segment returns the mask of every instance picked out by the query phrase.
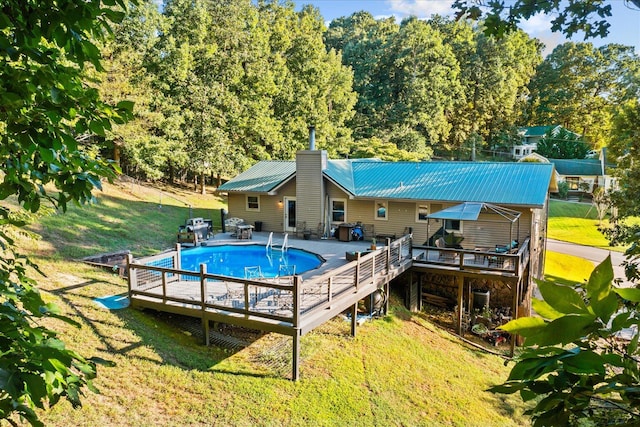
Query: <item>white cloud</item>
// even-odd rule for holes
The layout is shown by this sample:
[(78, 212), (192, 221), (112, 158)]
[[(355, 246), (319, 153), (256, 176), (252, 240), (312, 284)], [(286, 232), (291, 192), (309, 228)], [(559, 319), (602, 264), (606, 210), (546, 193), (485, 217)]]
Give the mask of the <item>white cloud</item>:
[(452, 4), (452, 0), (387, 0), (387, 3), (393, 15), (405, 17), (411, 15), (416, 16), (419, 18), (428, 18), (432, 15), (437, 14), (445, 16), (453, 15)]
[(534, 35), (547, 32), (551, 32), (551, 21), (553, 17), (546, 15), (542, 13), (538, 13), (527, 20), (520, 23), (520, 27), (526, 32), (531, 35)]

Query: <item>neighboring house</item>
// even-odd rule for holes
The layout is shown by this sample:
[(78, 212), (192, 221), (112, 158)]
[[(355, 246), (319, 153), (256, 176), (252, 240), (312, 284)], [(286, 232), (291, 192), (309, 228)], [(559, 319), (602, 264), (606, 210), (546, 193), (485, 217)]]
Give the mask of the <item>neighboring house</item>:
[[(559, 125), (554, 125), (552, 126), (543, 126), (521, 127), (518, 130), (518, 134), (521, 136), (522, 140), (521, 144), (512, 146), (512, 155), (514, 159), (518, 160), (531, 154), (537, 149), (537, 144), (543, 137), (549, 133), (553, 136), (557, 135), (563, 127)], [(577, 136), (580, 135), (570, 131), (569, 132)]]
[[(219, 187), (218, 191), (227, 194), (229, 216), (241, 218), (251, 224), (259, 220), (263, 231), (295, 233), (303, 227), (323, 238), (341, 237), (334, 233), (341, 225), (361, 223), (368, 229), (364, 237), (369, 240), (373, 236), (400, 236), (411, 231), (414, 247), (422, 246), (428, 255), (417, 271), (425, 277), (439, 273), (444, 278), (436, 282), (456, 292), (460, 282), (470, 287), (479, 279), (478, 286), (487, 287), (486, 278), (495, 276), (506, 295), (507, 306), (513, 299), (507, 289), (519, 289), (528, 294), (533, 279), (542, 277), (549, 191), (557, 191), (552, 165), (547, 163), (487, 162), (389, 162), (373, 159), (329, 160), (325, 151), (306, 150), (297, 152), (296, 161), (262, 161)], [(468, 256), (473, 256), (474, 251), (493, 250), (496, 246), (510, 243), (517, 236), (521, 249), (516, 267), (507, 274), (501, 270), (488, 272), (465, 264)], [(516, 211), (519, 218), (515, 226), (494, 211), (483, 210), (475, 220), (448, 219), (444, 216), (431, 215), (466, 202), (478, 202)], [(450, 264), (429, 260), (430, 251), (435, 252), (434, 238), (449, 232), (463, 239), (455, 256), (457, 260)]]
[(567, 182), (570, 192), (581, 193), (593, 193), (594, 188), (603, 187), (608, 190), (615, 187), (616, 180), (610, 174), (615, 165), (608, 163), (604, 163), (602, 159), (606, 157), (606, 149), (603, 148), (599, 159), (548, 159), (536, 153), (534, 153), (521, 159), (520, 162), (534, 162), (549, 163), (554, 165), (555, 173), (557, 182)]

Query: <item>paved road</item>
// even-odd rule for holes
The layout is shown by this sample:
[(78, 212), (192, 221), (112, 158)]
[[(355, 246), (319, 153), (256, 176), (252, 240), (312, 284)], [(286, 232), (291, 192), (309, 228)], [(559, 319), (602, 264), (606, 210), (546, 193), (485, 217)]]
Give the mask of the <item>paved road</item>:
[(625, 260), (623, 253), (571, 243), (549, 239), (547, 241), (547, 250), (551, 251), (575, 256), (583, 258), (593, 262), (594, 264), (598, 264), (605, 259), (607, 255), (611, 255), (612, 264), (614, 268), (614, 277), (624, 279), (623, 284), (625, 286), (631, 286), (631, 283), (626, 280), (623, 267), (621, 267), (621, 263)]

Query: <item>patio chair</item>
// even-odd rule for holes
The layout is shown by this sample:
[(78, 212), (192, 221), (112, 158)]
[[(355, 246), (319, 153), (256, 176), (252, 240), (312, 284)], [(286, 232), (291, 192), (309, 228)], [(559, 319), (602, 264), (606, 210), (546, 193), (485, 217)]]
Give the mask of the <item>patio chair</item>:
[[(451, 263), (455, 262), (457, 255), (457, 253), (448, 251), (439, 251), (439, 255), (438, 260), (444, 262)], [(446, 243), (444, 238), (442, 237), (441, 237), (437, 239), (435, 243), (436, 247), (441, 248), (446, 248)]]
[(306, 221), (298, 221), (296, 224), (295, 234), (297, 238), (304, 234), (304, 233), (307, 228)]

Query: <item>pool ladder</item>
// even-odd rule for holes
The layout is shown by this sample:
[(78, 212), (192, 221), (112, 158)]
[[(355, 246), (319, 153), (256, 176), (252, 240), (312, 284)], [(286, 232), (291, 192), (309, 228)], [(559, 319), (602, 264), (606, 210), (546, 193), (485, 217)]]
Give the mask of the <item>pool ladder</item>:
[[(278, 247), (276, 244), (275, 249), (280, 250), (284, 252), (287, 251), (288, 247), (289, 247), (288, 242), (288, 233), (285, 233), (284, 238), (282, 244)], [(270, 232), (268, 240), (265, 248), (267, 252), (273, 249), (274, 249), (273, 240), (273, 232)]]

